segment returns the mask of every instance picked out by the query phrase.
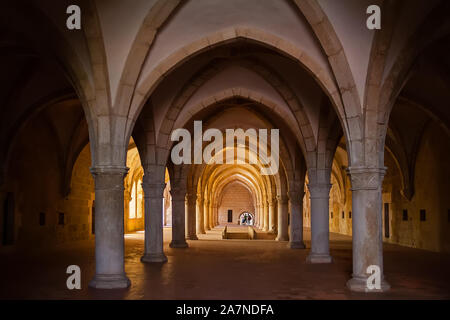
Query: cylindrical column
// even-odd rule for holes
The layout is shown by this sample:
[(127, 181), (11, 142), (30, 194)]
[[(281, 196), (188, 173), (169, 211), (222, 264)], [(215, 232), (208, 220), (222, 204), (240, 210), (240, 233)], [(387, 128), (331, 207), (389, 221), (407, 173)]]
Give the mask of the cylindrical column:
[(307, 260), (308, 263), (331, 263), (332, 259), (329, 252), (329, 193), (331, 188), (331, 184), (309, 184), (308, 188), (310, 192), (311, 210), (311, 250)]
[(268, 231), (269, 229), (269, 205), (267, 201), (263, 201), (263, 225), (262, 230), (264, 231)]
[(261, 219), (260, 215), (260, 211), (259, 204), (256, 204), (255, 209), (255, 227), (259, 229), (259, 223)]
[(196, 222), (197, 234), (205, 234), (204, 223), (204, 216), (203, 212), (204, 212), (203, 200), (201, 194), (197, 194), (196, 207), (196, 216), (197, 220)]
[(216, 203), (214, 206), (214, 226), (218, 226), (219, 224), (218, 209), (218, 207)]
[(184, 190), (179, 189), (172, 186), (171, 192), (172, 206), (172, 240), (169, 246), (172, 248), (184, 248), (189, 247), (185, 239), (185, 198), (186, 194)]
[(214, 227), (214, 212), (213, 201), (209, 201), (209, 229), (213, 229)]
[(285, 241), (289, 240), (288, 233), (288, 206), (287, 208), (288, 202), (287, 204), (288, 199), (286, 195), (278, 195), (277, 197), (278, 209), (278, 235), (276, 239), (278, 241)]
[(288, 192), (289, 200), (289, 206), (291, 215), (290, 218), (290, 238), (289, 247), (293, 249), (305, 249), (305, 245), (303, 239), (303, 194), (299, 192)]
[(275, 214), (275, 206), (276, 204), (275, 199), (271, 198), (270, 198), (268, 203), (269, 209), (269, 228), (268, 232), (271, 233), (275, 233), (276, 229), (275, 222), (276, 219)]
[(210, 230), (209, 221), (209, 202), (211, 202), (207, 199), (204, 199), (203, 206), (204, 225), (204, 227), (205, 230)]
[(124, 178), (128, 171), (128, 168), (122, 167), (97, 167), (95, 168), (90, 168), (95, 180), (95, 196), (96, 208), (95, 231), (95, 252), (96, 272), (94, 278), (90, 281), (89, 286), (94, 288), (107, 289), (125, 288), (130, 286), (130, 281), (125, 273), (124, 264)]
[(187, 194), (186, 197), (186, 208), (187, 212), (186, 227), (186, 238), (189, 240), (198, 240), (198, 238), (196, 234), (196, 198), (197, 198), (195, 194)]
[(144, 175), (144, 182), (142, 183), (145, 201), (145, 250), (144, 254), (141, 258), (141, 262), (166, 262), (167, 258), (164, 253), (163, 248), (163, 195), (165, 187), (165, 183), (151, 183), (147, 181), (151, 178)]
[[(351, 178), (352, 190), (352, 208), (353, 212), (352, 221), (352, 239), (353, 261), (353, 271), (352, 278), (347, 283), (348, 288), (353, 291), (360, 292), (382, 292), (390, 290), (390, 285), (384, 280), (383, 265), (382, 219), (382, 182), (387, 168), (371, 168), (357, 167), (348, 169)], [(380, 272), (380, 288), (369, 290), (367, 286), (367, 279), (371, 275), (367, 273), (369, 266), (375, 266), (379, 268)]]

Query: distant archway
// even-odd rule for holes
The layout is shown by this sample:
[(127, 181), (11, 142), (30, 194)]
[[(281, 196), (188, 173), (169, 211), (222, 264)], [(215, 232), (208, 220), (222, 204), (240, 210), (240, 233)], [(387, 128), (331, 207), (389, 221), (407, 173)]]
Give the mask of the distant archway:
[(244, 212), (240, 214), (238, 222), (241, 225), (247, 226), (251, 226), (254, 225), (254, 220), (255, 222), (254, 216), (252, 213), (246, 212)]

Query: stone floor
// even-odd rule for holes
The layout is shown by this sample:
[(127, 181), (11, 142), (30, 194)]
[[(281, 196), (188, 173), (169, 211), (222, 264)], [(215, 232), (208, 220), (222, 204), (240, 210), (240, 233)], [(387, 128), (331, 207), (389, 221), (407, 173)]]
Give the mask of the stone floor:
[[(287, 248), (287, 243), (262, 240), (219, 240), (222, 232), (218, 229), (196, 241), (189, 241), (190, 249), (171, 249), (167, 246), (170, 239), (170, 229), (165, 229), (165, 251), (168, 258), (168, 263), (150, 265), (141, 263), (139, 259), (143, 251), (143, 233), (126, 234), (126, 271), (133, 284), (129, 289), (110, 291), (90, 289), (87, 285), (94, 273), (94, 241), (84, 241), (58, 246), (53, 249), (0, 253), (0, 272), (1, 276), (0, 299), (450, 299), (450, 255), (436, 253), (386, 244), (384, 251), (386, 277), (393, 290), (384, 294), (353, 294), (344, 286), (351, 273), (351, 238), (331, 233), (331, 252), (335, 262), (328, 265), (307, 265), (305, 261), (308, 250), (292, 250)], [(66, 289), (66, 267), (72, 264), (80, 265), (82, 272), (82, 290), (71, 290)], [(309, 232), (305, 229), (305, 238), (309, 240)]]

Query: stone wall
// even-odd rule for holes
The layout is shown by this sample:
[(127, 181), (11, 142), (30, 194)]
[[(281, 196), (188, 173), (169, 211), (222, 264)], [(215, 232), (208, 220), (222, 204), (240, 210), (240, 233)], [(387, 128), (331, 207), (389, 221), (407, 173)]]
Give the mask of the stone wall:
[(233, 223), (237, 224), (239, 217), (243, 212), (249, 212), (255, 215), (255, 208), (253, 204), (253, 200), (251, 195), (247, 189), (240, 185), (236, 184), (231, 186), (225, 190), (220, 204), (218, 209), (219, 219), (219, 224), (226, 224), (228, 220), (228, 210), (233, 210)]
[[(390, 228), (391, 234), (389, 238), (384, 238), (385, 241), (402, 245), (434, 251), (450, 252), (450, 223), (449, 219), (450, 201), (450, 143), (448, 139), (442, 139), (446, 134), (437, 124), (433, 122), (424, 133), (418, 152), (416, 161), (414, 185), (415, 192), (410, 201), (401, 194), (402, 186), (400, 172), (394, 160), (390, 155), (386, 154), (386, 166), (389, 168), (383, 184), (383, 203), (389, 203), (390, 211)], [(425, 210), (425, 221), (421, 221), (420, 210)], [(405, 221), (403, 210), (408, 212)]]

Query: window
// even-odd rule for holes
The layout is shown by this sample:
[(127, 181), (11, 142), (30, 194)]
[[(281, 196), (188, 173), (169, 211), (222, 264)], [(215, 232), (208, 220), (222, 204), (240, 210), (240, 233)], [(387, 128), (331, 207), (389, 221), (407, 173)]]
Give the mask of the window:
[(233, 221), (232, 216), (232, 210), (228, 210), (228, 221), (227, 219), (228, 223), (232, 223), (232, 219)]
[(331, 219), (333, 219), (333, 212), (331, 212), (330, 215)]
[(129, 204), (129, 219), (135, 219), (136, 217), (136, 184), (134, 181), (133, 183), (131, 195), (131, 198)]
[(404, 209), (403, 212), (402, 220), (404, 221), (408, 221), (408, 210)]
[(41, 226), (45, 226), (46, 222), (46, 216), (44, 212), (40, 212), (39, 215), (39, 225)]
[(352, 219), (352, 212), (350, 210), (349, 215), (349, 219)]
[(345, 219), (345, 213), (346, 212), (342, 211), (342, 219)]
[(136, 218), (138, 218), (138, 219), (142, 218), (143, 206), (143, 193), (142, 182), (140, 179), (137, 183), (137, 199)]
[(59, 212), (58, 215), (58, 224), (61, 225), (65, 225), (65, 214), (61, 212)]
[(420, 212), (420, 221), (426, 221), (426, 211), (425, 209), (421, 209)]

